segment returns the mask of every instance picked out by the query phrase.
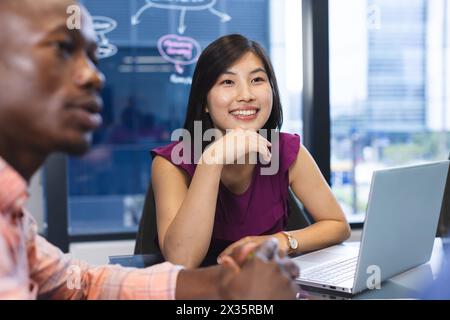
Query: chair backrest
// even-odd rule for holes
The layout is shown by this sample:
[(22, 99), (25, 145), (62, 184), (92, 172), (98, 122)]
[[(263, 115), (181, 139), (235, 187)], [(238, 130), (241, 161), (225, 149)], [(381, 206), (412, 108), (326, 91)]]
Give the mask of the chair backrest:
[(289, 187), (289, 195), (288, 199), (289, 211), (289, 215), (286, 230), (295, 230), (302, 229), (310, 225), (315, 222), (312, 217), (307, 213), (299, 199), (296, 196), (293, 191)]
[(151, 181), (150, 181), (145, 198), (144, 205), (140, 221), (137, 235), (135, 247), (134, 254), (159, 254), (160, 250), (155, 242), (157, 235), (156, 212), (156, 208), (154, 196)]
[[(444, 196), (442, 204), (439, 222), (437, 231), (436, 236), (439, 237), (446, 237), (450, 236), (450, 170), (447, 176), (446, 184), (444, 192)], [(449, 159), (450, 161), (450, 157), (449, 155)]]
[[(136, 241), (134, 254), (160, 254), (160, 250), (157, 246), (155, 242), (157, 235), (156, 212), (156, 207), (151, 181), (147, 190), (143, 210), (140, 221)], [(289, 197), (288, 201), (289, 209), (289, 216), (287, 224), (287, 230), (295, 230), (304, 228), (312, 224), (312, 219), (305, 211), (302, 205), (290, 188), (289, 189)]]

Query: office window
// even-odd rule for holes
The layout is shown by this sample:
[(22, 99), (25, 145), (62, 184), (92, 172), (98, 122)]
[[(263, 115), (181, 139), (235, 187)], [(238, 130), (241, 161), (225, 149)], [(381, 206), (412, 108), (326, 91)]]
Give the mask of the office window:
[(363, 221), (373, 170), (395, 166), (414, 164), (422, 162), (448, 159), (450, 147), (450, 53), (449, 48), (450, 26), (450, 4), (448, 0), (347, 0), (344, 5), (341, 0), (330, 0), (330, 84), (331, 88), (332, 154), (331, 162), (333, 190), (351, 221)]
[(301, 131), (301, 91), (302, 87), (301, 28), (301, 1), (293, 0), (198, 0), (194, 1), (150, 0), (87, 0), (83, 2), (94, 17), (94, 26), (98, 35), (100, 63), (99, 67), (106, 76), (106, 86), (102, 94), (105, 104), (103, 112), (104, 124), (95, 134), (92, 151), (81, 158), (70, 158), (68, 166), (68, 188), (69, 236), (124, 233), (136, 231), (144, 201), (144, 197), (150, 178), (150, 149), (169, 143), (172, 131), (183, 126), (191, 79), (199, 53), (211, 42), (222, 35), (233, 33), (240, 33), (262, 44), (272, 58), (279, 82), (285, 116), (285, 131), (296, 132)]

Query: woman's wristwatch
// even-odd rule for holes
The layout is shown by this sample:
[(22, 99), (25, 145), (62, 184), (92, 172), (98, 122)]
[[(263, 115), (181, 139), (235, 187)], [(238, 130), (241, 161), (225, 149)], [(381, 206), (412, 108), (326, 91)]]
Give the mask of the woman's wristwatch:
[(298, 247), (298, 241), (288, 232), (284, 231), (280, 232), (287, 238), (288, 244), (288, 254), (290, 254), (295, 253)]

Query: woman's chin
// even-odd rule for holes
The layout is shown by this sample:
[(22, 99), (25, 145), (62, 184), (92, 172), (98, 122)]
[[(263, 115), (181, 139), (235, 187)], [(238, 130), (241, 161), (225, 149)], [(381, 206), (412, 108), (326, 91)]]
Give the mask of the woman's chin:
[(238, 124), (233, 126), (228, 130), (236, 130), (240, 129), (245, 130), (250, 130), (255, 131), (259, 130), (264, 126), (260, 126), (253, 124)]

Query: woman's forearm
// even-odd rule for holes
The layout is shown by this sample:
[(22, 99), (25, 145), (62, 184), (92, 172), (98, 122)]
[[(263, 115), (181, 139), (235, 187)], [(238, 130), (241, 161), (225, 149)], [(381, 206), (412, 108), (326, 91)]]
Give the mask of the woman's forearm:
[(176, 216), (167, 230), (162, 248), (165, 258), (173, 263), (184, 265), (188, 268), (197, 267), (203, 260), (209, 248), (214, 222), (218, 191), (222, 169), (222, 165), (211, 165), (199, 163), (193, 177), (186, 196)]
[(302, 253), (319, 249), (336, 244), (340, 243), (348, 239), (350, 235), (350, 230), (347, 221), (329, 220), (323, 220), (315, 223), (306, 228), (299, 230), (289, 232), (298, 240), (298, 253)]

